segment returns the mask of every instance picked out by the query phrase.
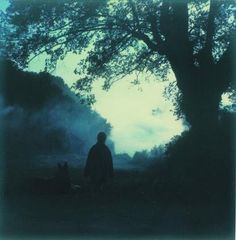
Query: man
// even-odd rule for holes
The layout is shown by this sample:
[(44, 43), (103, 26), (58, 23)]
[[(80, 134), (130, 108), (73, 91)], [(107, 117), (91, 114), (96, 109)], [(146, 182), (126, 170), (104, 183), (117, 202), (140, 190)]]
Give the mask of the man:
[(92, 147), (89, 152), (88, 155), (84, 172), (84, 177), (89, 177), (92, 183), (96, 190), (102, 190), (106, 182), (113, 177), (113, 166), (112, 157), (111, 153), (109, 149), (105, 144), (106, 138), (106, 134), (103, 132), (99, 132), (97, 136), (97, 143), (93, 146)]

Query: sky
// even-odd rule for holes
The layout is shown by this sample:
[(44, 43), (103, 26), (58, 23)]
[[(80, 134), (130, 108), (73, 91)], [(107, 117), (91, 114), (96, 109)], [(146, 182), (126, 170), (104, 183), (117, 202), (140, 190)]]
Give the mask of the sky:
[(5, 11), (9, 4), (9, 1), (7, 0), (0, 0), (0, 10)]
[[(167, 143), (173, 136), (181, 133), (185, 128), (182, 123), (182, 120), (176, 120), (176, 118), (171, 111), (173, 108), (172, 103), (163, 97), (163, 92), (164, 88), (167, 84), (167, 82), (162, 82), (153, 77), (148, 79), (150, 81), (143, 81), (141, 85), (134, 85), (130, 83), (136, 77), (130, 74), (129, 76), (115, 83), (109, 91), (102, 90), (102, 81), (98, 79), (95, 83), (93, 89), (96, 98), (96, 102), (93, 106), (93, 109), (99, 113), (102, 117), (106, 118), (113, 128), (112, 129), (110, 138), (114, 141), (116, 153), (127, 153), (131, 156), (137, 151), (146, 150), (158, 145)], [(64, 60), (59, 62), (56, 69), (52, 74), (56, 76), (62, 77), (67, 85), (70, 86), (78, 79), (78, 76), (74, 74), (74, 70), (81, 57), (74, 54), (69, 54)], [(39, 57), (31, 62), (28, 70), (38, 72), (43, 70), (43, 57)], [(170, 75), (170, 81), (174, 81), (174, 76)], [(139, 80), (145, 79), (145, 75), (142, 75)], [(153, 110), (157, 110), (154, 115)]]

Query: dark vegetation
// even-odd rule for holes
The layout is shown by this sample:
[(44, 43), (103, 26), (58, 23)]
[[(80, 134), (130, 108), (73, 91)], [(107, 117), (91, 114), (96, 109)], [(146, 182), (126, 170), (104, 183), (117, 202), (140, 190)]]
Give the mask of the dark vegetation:
[[(35, 160), (34, 156), (44, 152), (49, 156), (57, 151), (57, 157), (74, 148), (65, 149), (65, 135), (71, 133), (62, 128), (62, 135), (57, 135), (57, 140), (49, 138), (51, 129), (56, 129), (57, 125), (54, 118), (54, 128), (47, 129), (49, 125), (44, 122), (49, 120), (43, 118), (51, 108), (46, 108), (44, 115), (39, 117), (42, 122), (30, 122), (37, 112), (41, 112), (57, 96), (55, 104), (63, 104), (67, 101), (73, 106), (73, 102), (69, 90), (64, 86), (59, 78), (52, 81), (50, 75), (42, 73), (42, 81), (38, 74), (24, 73), (10, 66), (10, 74), (15, 73), (15, 78), (10, 78), (7, 70), (5, 75), (9, 82), (5, 87), (4, 104), (1, 116), (5, 123), (4, 133), (5, 147), (5, 166), (3, 208), (3, 218), (2, 233), (5, 237), (20, 236), (40, 236), (44, 234), (51, 236), (63, 235), (68, 236), (136, 236), (188, 236), (233, 237), (233, 202), (234, 196), (233, 127), (234, 113), (221, 112), (221, 120), (214, 134), (208, 131), (199, 133), (192, 130), (184, 132), (181, 136), (174, 137), (170, 143), (164, 146), (154, 148), (150, 151), (137, 152), (132, 160), (125, 155), (120, 155), (118, 160), (126, 159), (126, 169), (115, 169), (115, 176), (113, 182), (109, 183), (103, 192), (95, 194), (92, 190), (90, 183), (83, 178), (83, 164), (76, 167), (71, 163), (71, 159), (57, 158), (56, 162), (50, 163), (50, 156), (45, 165), (39, 165)], [(42, 94), (29, 94), (35, 90), (34, 80), (39, 92), (41, 87), (53, 85), (59, 93), (49, 97), (42, 105)], [(78, 132), (73, 140), (78, 148), (75, 153), (80, 154), (83, 140), (79, 140), (81, 136)], [(18, 83), (15, 79), (20, 79), (27, 84), (15, 87)], [(32, 102), (36, 101), (35, 105), (30, 105), (25, 99), (31, 97)], [(23, 112), (20, 116), (15, 110), (21, 107)], [(69, 166), (65, 168), (64, 161), (68, 161)], [(76, 101), (76, 106), (80, 108), (80, 103)], [(67, 94), (61, 94), (66, 88)], [(79, 109), (77, 113), (79, 117), (81, 113)], [(41, 85), (36, 84), (40, 79)], [(26, 90), (30, 85), (31, 91)], [(63, 108), (64, 115), (67, 108)], [(57, 162), (63, 164), (58, 167)], [(23, 95), (21, 88), (25, 91)], [(43, 77), (46, 77), (45, 83)]]
[[(190, 198), (188, 194), (181, 192), (176, 186), (171, 184), (167, 179), (153, 171), (115, 170), (115, 177), (113, 183), (109, 186), (100, 194), (94, 195), (87, 182), (84, 181), (82, 169), (73, 168), (69, 168), (70, 177), (74, 184), (79, 184), (80, 188), (74, 192), (63, 194), (42, 194), (36, 193), (32, 194), (27, 191), (23, 190), (18, 186), (25, 186), (30, 179), (36, 176), (52, 176), (55, 169), (51, 169), (40, 168), (29, 172), (19, 171), (15, 174), (23, 174), (25, 180), (22, 185), (18, 182), (16, 187), (12, 193), (5, 196), (3, 214), (4, 219), (2, 227), (4, 237), (32, 237), (53, 236), (51, 237), (63, 236), (68, 238), (73, 237), (95, 237), (140, 237), (146, 239), (153, 236), (157, 236), (161, 238), (170, 237), (201, 238), (203, 237), (217, 239), (234, 239), (233, 235), (234, 227), (232, 223), (233, 212), (225, 211), (225, 203), (215, 197), (212, 201), (202, 195), (196, 199)], [(200, 193), (196, 189), (195, 194)]]

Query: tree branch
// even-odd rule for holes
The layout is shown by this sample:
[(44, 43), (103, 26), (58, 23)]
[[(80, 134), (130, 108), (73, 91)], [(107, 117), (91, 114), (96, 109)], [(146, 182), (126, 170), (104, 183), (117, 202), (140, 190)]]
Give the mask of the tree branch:
[(193, 54), (193, 47), (189, 39), (188, 34), (188, 0), (183, 0), (179, 1), (164, 1), (164, 2), (161, 8), (160, 25), (160, 32), (165, 38), (166, 49), (168, 49), (167, 56), (169, 61), (172, 66), (173, 70), (180, 69), (184, 72), (188, 69), (194, 67)]
[(170, 38), (171, 30), (170, 32), (171, 25), (170, 27), (171, 23), (171, 19), (169, 11), (170, 4), (166, 1), (164, 1), (162, 7), (161, 7), (160, 24), (160, 33), (165, 37), (166, 41), (170, 42), (170, 41), (171, 36)]
[[(134, 18), (135, 28), (137, 29), (132, 31), (132, 35), (140, 40), (142, 40), (148, 47), (149, 48), (153, 51), (157, 51), (160, 55), (163, 55), (164, 54), (163, 47), (163, 43), (160, 37), (160, 36), (157, 35), (155, 30), (153, 28), (153, 35), (156, 42), (155, 44), (147, 35), (142, 32), (140, 25), (140, 23), (137, 12), (135, 8), (135, 6), (132, 0), (129, 0), (129, 2), (132, 12)], [(153, 27), (155, 26), (153, 25), (152, 25)], [(158, 39), (159, 41), (156, 40)]]
[(134, 21), (136, 21), (133, 23), (136, 23), (137, 28), (140, 33), (141, 31), (141, 30), (138, 16), (133, 2), (132, 0), (129, 0), (129, 3), (131, 7), (132, 13), (134, 17)]
[(235, 68), (236, 60), (235, 62), (236, 47), (236, 43), (235, 45), (236, 39), (236, 34), (233, 34), (233, 36), (231, 36), (230, 42), (227, 49), (225, 51), (218, 62), (215, 66), (215, 74), (218, 84), (221, 84), (221, 86), (225, 92), (226, 88), (230, 85), (228, 84), (231, 83), (235, 84)]
[(155, 41), (156, 41), (157, 45), (159, 45), (159, 54), (162, 55), (166, 54), (166, 50), (167, 52), (165, 41), (162, 39), (160, 34), (157, 29), (158, 29), (157, 26), (157, 19), (156, 15), (151, 15), (149, 18), (151, 26), (151, 30)]
[(208, 18), (206, 33), (207, 31), (206, 39), (206, 41), (205, 45), (204, 50), (208, 56), (211, 56), (211, 61), (213, 61), (212, 54), (212, 49), (213, 37), (215, 29), (215, 24), (214, 22), (216, 14), (218, 8), (218, 4), (217, 0), (210, 0), (210, 8)]
[(124, 47), (127, 41), (127, 38), (131, 35), (127, 33), (127, 34), (123, 36), (118, 39), (115, 40), (118, 40), (116, 44), (114, 46), (113, 44), (105, 51), (104, 49), (104, 53), (107, 53), (103, 56), (103, 60), (100, 63), (96, 65), (96, 68), (98, 68), (102, 66), (107, 62), (109, 61), (112, 56), (116, 54), (120, 51), (123, 50)]
[(151, 39), (145, 34), (141, 32), (133, 31), (131, 31), (132, 36), (133, 36), (138, 39), (143, 41), (148, 47), (150, 49), (153, 51), (155, 51), (159, 53), (160, 49), (160, 48), (157, 44), (153, 43)]

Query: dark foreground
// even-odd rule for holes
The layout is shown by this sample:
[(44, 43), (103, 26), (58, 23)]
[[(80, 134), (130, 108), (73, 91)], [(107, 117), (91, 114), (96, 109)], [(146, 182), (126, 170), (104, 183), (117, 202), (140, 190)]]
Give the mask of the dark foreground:
[[(1, 239), (35, 239), (45, 237), (59, 239), (71, 239), (80, 237), (80, 239), (100, 238), (102, 239), (106, 237), (110, 239), (118, 238), (159, 239), (234, 239), (234, 226), (230, 211), (218, 200), (200, 198), (188, 197), (185, 193), (177, 191), (173, 186), (169, 186), (160, 179), (156, 178), (155, 174), (151, 171), (116, 171), (114, 180), (112, 184), (106, 188), (104, 192), (95, 194), (90, 190), (89, 186), (83, 179), (81, 170), (77, 169), (70, 169), (71, 178), (74, 184), (79, 184), (81, 188), (72, 193), (63, 195), (31, 194), (24, 190), (24, 185), (29, 181), (31, 176), (26, 173), (15, 173), (16, 180), (11, 182), (13, 191), (9, 191), (2, 199), (2, 228)], [(43, 173), (51, 174), (52, 169), (44, 169)], [(36, 171), (31, 173), (31, 175), (36, 175), (41, 173)], [(24, 178), (21, 183), (18, 180)]]

